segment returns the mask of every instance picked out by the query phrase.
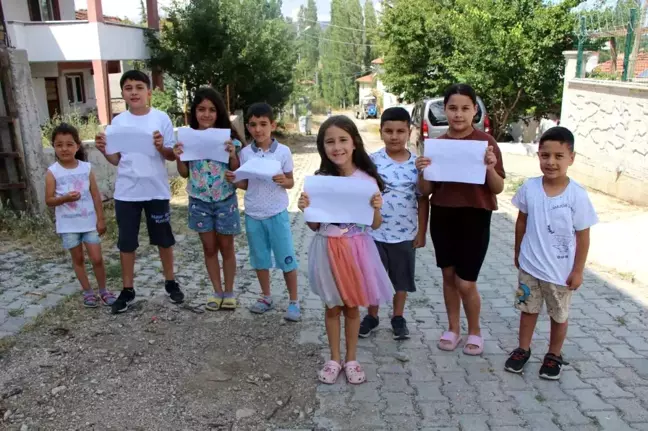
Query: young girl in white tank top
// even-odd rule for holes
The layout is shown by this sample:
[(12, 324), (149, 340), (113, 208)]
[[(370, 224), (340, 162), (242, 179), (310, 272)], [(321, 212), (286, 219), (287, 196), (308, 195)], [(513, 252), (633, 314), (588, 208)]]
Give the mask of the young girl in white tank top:
[[(64, 122), (56, 128), (52, 135), (52, 143), (56, 156), (56, 162), (49, 167), (46, 176), (46, 204), (55, 208), (56, 222), (56, 230), (62, 240), (63, 248), (70, 251), (74, 270), (83, 290), (83, 302), (86, 307), (96, 308), (100, 301), (105, 305), (111, 305), (115, 300), (115, 296), (106, 289), (106, 274), (101, 250), (100, 237), (106, 230), (103, 213), (102, 201), (90, 163), (85, 161), (86, 157), (77, 130)], [(92, 263), (98, 286), (98, 296), (91, 287), (85, 268), (84, 244)]]

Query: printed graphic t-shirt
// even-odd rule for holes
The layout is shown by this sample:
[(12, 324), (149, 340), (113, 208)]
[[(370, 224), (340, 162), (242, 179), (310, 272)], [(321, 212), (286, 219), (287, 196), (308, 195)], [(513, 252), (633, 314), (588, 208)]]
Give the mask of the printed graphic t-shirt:
[(56, 225), (56, 232), (60, 234), (65, 233), (81, 233), (90, 232), (96, 230), (97, 217), (95, 212), (94, 203), (90, 191), (90, 180), (91, 164), (87, 162), (78, 161), (78, 166), (73, 169), (66, 169), (57, 162), (51, 165), (48, 169), (55, 178), (55, 196), (59, 197), (75, 191), (80, 193), (80, 199), (73, 202), (68, 202), (56, 207), (55, 211)]
[(576, 244), (576, 232), (590, 228), (598, 222), (597, 215), (585, 189), (572, 180), (562, 194), (549, 198), (544, 191), (542, 176), (526, 180), (511, 202), (522, 212), (528, 215), (526, 231), (522, 241), (519, 259), (520, 267), (529, 274), (541, 280), (564, 287), (574, 264)]
[(391, 159), (384, 148), (371, 155), (371, 159), (377, 167), (379, 173), (385, 184), (386, 189), (383, 195), (383, 204), (381, 212), (383, 222), (377, 230), (371, 231), (371, 236), (377, 241), (388, 243), (397, 243), (414, 240), (418, 230), (418, 207), (417, 180), (418, 172), (415, 165), (416, 156), (410, 152), (410, 158), (402, 163)]
[[(161, 154), (157, 153), (152, 157), (138, 153), (122, 153), (117, 172), (114, 197), (116, 200), (131, 201), (169, 200), (171, 197), (165, 161)], [(151, 145), (154, 145), (153, 134), (156, 130), (162, 134), (165, 147), (172, 148), (175, 140), (173, 127), (170, 119), (167, 114), (151, 107), (149, 114), (143, 115), (134, 115), (127, 111), (120, 114), (111, 121), (113, 126), (135, 127), (151, 134)]]

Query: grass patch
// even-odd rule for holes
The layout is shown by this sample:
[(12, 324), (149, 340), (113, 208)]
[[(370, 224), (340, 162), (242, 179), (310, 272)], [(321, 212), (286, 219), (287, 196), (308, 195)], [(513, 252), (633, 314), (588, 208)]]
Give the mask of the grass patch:
[(35, 215), (25, 212), (15, 211), (0, 203), (0, 237), (6, 237), (14, 243), (24, 246), (34, 246), (37, 252), (43, 252), (50, 255), (54, 251), (60, 254), (61, 248), (59, 243), (59, 239), (56, 233), (53, 218), (49, 212), (41, 215)]
[(116, 281), (121, 279), (121, 266), (120, 262), (110, 262), (105, 264), (106, 274), (107, 280), (112, 281)]
[(0, 357), (12, 348), (16, 343), (16, 339), (12, 336), (7, 336), (9, 337), (0, 338)]
[(11, 317), (18, 317), (24, 315), (25, 310), (23, 309), (25, 308), (18, 308), (14, 309), (10, 309), (7, 314)]
[(506, 190), (512, 193), (516, 193), (524, 183), (526, 180), (526, 178), (520, 177), (513, 177), (511, 178), (507, 178), (505, 181), (505, 186)]
[(186, 196), (187, 179), (182, 177), (178, 175), (170, 179), (170, 185), (171, 195), (174, 197), (181, 197)]
[(543, 395), (539, 394), (535, 396), (535, 398), (539, 403), (543, 403), (547, 400), (546, 399)]
[(614, 319), (619, 323), (620, 326), (625, 326), (628, 324), (623, 316), (619, 316)]

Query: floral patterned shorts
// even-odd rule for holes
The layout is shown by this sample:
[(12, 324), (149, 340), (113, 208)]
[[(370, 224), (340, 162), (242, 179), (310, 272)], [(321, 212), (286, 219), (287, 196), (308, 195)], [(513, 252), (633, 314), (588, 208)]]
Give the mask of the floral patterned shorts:
[(560, 286), (540, 280), (520, 269), (519, 274), (519, 286), (515, 296), (515, 307), (522, 312), (530, 314), (538, 314), (542, 311), (543, 303), (547, 303), (547, 311), (550, 317), (557, 323), (563, 323), (567, 321), (572, 294), (571, 290), (564, 286)]
[(237, 195), (233, 194), (223, 201), (215, 202), (207, 202), (191, 197), (189, 198), (188, 219), (188, 224), (189, 228), (199, 233), (202, 233), (214, 231), (219, 234), (224, 235), (236, 235), (241, 233), (240, 213), (238, 207)]

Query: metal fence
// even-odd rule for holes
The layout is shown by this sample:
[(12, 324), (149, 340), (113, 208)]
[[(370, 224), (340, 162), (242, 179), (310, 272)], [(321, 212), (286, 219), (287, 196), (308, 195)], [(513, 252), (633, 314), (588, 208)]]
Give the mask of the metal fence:
[[(584, 76), (595, 79), (648, 82), (648, 0), (589, 0), (580, 5), (576, 12), (576, 30), (578, 46), (577, 76)], [(586, 51), (599, 51), (599, 64), (592, 70), (584, 72)]]

